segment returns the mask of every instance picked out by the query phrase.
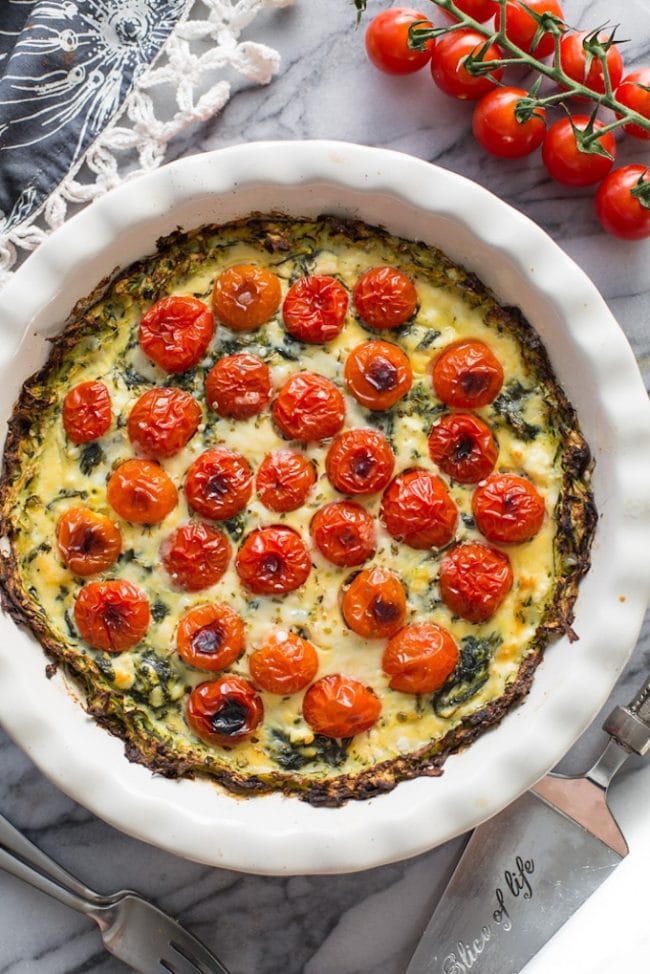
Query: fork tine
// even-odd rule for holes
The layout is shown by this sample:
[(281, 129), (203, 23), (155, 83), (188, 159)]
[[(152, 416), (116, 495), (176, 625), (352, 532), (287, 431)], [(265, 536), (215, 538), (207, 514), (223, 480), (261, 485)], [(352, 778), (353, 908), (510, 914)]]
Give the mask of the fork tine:
[[(178, 931), (185, 936), (174, 936), (170, 941), (170, 946), (177, 955), (183, 958), (192, 965), (192, 974), (229, 974), (228, 970), (223, 965), (201, 942), (182, 928)], [(173, 974), (185, 974), (180, 969)]]

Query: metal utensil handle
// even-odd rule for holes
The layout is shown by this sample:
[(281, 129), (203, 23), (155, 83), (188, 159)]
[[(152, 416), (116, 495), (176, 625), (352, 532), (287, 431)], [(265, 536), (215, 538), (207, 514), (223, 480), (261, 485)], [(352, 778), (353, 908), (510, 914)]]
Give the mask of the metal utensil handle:
[[(6, 819), (0, 815), (0, 851), (6, 851), (7, 855), (12, 855), (25, 864), (27, 869), (34, 870), (39, 874), (83, 900), (93, 904), (101, 905), (105, 899), (94, 892), (60, 866), (30, 841)], [(19, 875), (15, 870), (11, 870), (13, 874), (32, 882), (30, 878)], [(3, 856), (2, 867), (9, 869), (5, 862)], [(49, 888), (44, 892), (51, 892)]]
[(0, 848), (0, 868), (44, 893), (54, 898), (65, 905), (87, 915), (94, 909), (93, 905), (67, 888), (43, 874), (4, 848)]
[(604, 730), (629, 752), (632, 751), (642, 756), (650, 752), (650, 675), (627, 708), (616, 706), (603, 725)]

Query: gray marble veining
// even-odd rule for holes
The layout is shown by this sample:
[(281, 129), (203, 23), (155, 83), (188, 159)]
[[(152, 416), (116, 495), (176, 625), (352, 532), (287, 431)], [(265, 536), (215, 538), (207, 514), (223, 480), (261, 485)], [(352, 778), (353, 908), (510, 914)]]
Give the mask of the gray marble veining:
[[(351, 875), (279, 878), (235, 874), (186, 862), (118, 833), (60, 793), (0, 731), (0, 810), (48, 852), (101, 891), (131, 885), (154, 898), (215, 949), (235, 974), (401, 974), (463, 843), (461, 838), (413, 860)], [(352, 6), (345, 0), (298, 0), (295, 7), (264, 14), (255, 23), (255, 34), (282, 52), (283, 67), (268, 89), (240, 85), (222, 115), (173, 147), (177, 156), (250, 140), (327, 137), (384, 146), (416, 155), (473, 178), (541, 224), (597, 283), (629, 339), (646, 379), (650, 380), (650, 242), (629, 245), (605, 236), (596, 223), (588, 192), (573, 192), (550, 182), (537, 158), (507, 163), (486, 157), (471, 140), (470, 108), (436, 92), (427, 73), (403, 79), (380, 76), (364, 59), (362, 31), (354, 31)], [(124, 974), (127, 968), (102, 952), (99, 934), (87, 921), (0, 872), (0, 974)], [(631, 38), (630, 59), (650, 64), (650, 5), (644, 0), (630, 0), (615, 11), (624, 21), (623, 35)], [(608, 703), (626, 703), (650, 665), (650, 622)], [(561, 770), (574, 773), (585, 769), (602, 746), (602, 714), (561, 763)], [(612, 18), (612, 4), (603, 0), (567, 0), (565, 8), (573, 24), (594, 26)], [(650, 162), (650, 151), (625, 143), (620, 157)], [(632, 759), (621, 775), (649, 775), (650, 765)], [(370, 2), (371, 12), (389, 4)]]

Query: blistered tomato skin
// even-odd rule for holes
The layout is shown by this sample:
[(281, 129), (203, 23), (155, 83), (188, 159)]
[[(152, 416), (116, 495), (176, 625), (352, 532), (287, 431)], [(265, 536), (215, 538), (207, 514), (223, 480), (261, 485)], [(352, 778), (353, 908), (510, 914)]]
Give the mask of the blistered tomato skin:
[(240, 548), (236, 560), (236, 569), (243, 586), (255, 594), (268, 595), (284, 594), (300, 587), (308, 578), (311, 568), (311, 561), (306, 548), (299, 534), (292, 529), (284, 526), (270, 526), (257, 529), (247, 536)]
[(298, 692), (310, 684), (315, 677), (319, 666), (318, 654), (312, 643), (289, 630), (279, 629), (270, 634), (260, 648), (251, 654), (249, 661), (249, 667), (252, 679), (257, 686), (267, 692), (279, 695), (290, 695)]
[(409, 391), (413, 379), (411, 366), (407, 356), (397, 345), (380, 340), (372, 340), (360, 344), (351, 351), (346, 360), (344, 374), (345, 386), (360, 404), (373, 411), (382, 411), (391, 408)]
[(217, 583), (224, 575), (231, 557), (231, 545), (225, 534), (207, 524), (197, 521), (192, 521), (178, 527), (172, 534), (163, 541), (160, 548), (160, 557), (163, 565), (175, 586), (185, 591), (200, 591)]
[(186, 391), (176, 388), (157, 387), (146, 391), (134, 404), (129, 414), (127, 425), (129, 440), (143, 455), (152, 458), (169, 458), (184, 448), (197, 431), (202, 415), (200, 407), (196, 400)]
[(342, 567), (354, 567), (362, 564), (376, 552), (376, 536), (374, 519), (364, 508), (353, 502), (340, 501), (328, 504), (318, 510), (312, 519), (310, 529), (314, 543), (323, 556), (335, 565)]
[(412, 469), (398, 475), (387, 488), (382, 498), (381, 516), (386, 528), (391, 536), (413, 548), (422, 549), (444, 546), (452, 540), (458, 520), (458, 512), (455, 504), (442, 480), (430, 472), (422, 469)]
[(490, 404), (496, 397), (502, 388), (504, 376), (503, 369), (495, 355), (485, 343), (475, 339), (461, 339), (446, 346), (434, 361), (432, 376), (434, 390), (438, 398), (448, 406), (461, 409), (476, 409)]
[(415, 286), (409, 277), (396, 268), (388, 266), (379, 266), (370, 269), (362, 274), (356, 282), (353, 293), (354, 307), (359, 317), (365, 325), (376, 330), (382, 330), (398, 328), (412, 318), (416, 311), (418, 299)]
[(87, 443), (100, 437), (109, 430), (112, 420), (111, 398), (108, 389), (104, 383), (97, 381), (86, 381), (78, 384), (68, 391), (63, 401), (62, 414), (64, 428), (70, 440), (77, 444)]
[(187, 707), (187, 716), (188, 724), (196, 735), (208, 744), (224, 747), (230, 747), (250, 737), (263, 719), (264, 711), (262, 699), (252, 684), (244, 678), (230, 674), (209, 682), (203, 683), (194, 689), (190, 695)]
[(126, 580), (90, 581), (78, 592), (74, 608), (75, 622), (82, 638), (92, 647), (112, 653), (119, 653), (137, 644), (147, 632), (150, 621), (150, 610), (148, 598), (140, 587)]
[(488, 425), (476, 416), (462, 413), (451, 413), (444, 417), (433, 428), (428, 438), (429, 451), (431, 458), (445, 474), (459, 483), (466, 484), (478, 483), (492, 472), (498, 456), (498, 449), (493, 435)]
[(266, 456), (258, 469), (256, 477), (256, 489), (260, 500), (267, 509), (279, 513), (286, 513), (300, 508), (305, 502), (316, 480), (316, 473), (313, 463), (300, 453), (289, 449), (280, 449)]
[(333, 440), (326, 457), (326, 471), (331, 484), (341, 493), (353, 495), (364, 495), (376, 493), (386, 487), (392, 476), (396, 459), (387, 438), (380, 432), (368, 429), (354, 429), (342, 432)]
[(339, 335), (344, 325), (348, 307), (348, 293), (341, 283), (334, 278), (326, 275), (311, 275), (299, 279), (290, 287), (283, 304), (283, 317), (285, 328), (294, 338), (307, 343), (317, 344), (331, 341)]
[(205, 451), (195, 460), (188, 470), (185, 482), (185, 492), (189, 506), (199, 515), (215, 520), (226, 520), (244, 509), (251, 497), (253, 477), (251, 469), (245, 458), (238, 452), (218, 447)]
[(294, 374), (285, 382), (273, 403), (272, 410), (273, 419), (277, 428), (286, 439), (308, 442), (316, 442), (333, 436), (341, 430), (345, 420), (345, 401), (340, 391), (331, 381), (320, 375), (308, 372), (300, 372)]
[(389, 685), (392, 690), (408, 693), (431, 693), (441, 688), (455, 669), (459, 654), (458, 647), (448, 631), (435, 623), (423, 622), (406, 626), (390, 639), (382, 657), (382, 669), (390, 678)]
[(171, 296), (160, 300), (153, 305), (140, 320), (139, 339), (142, 350), (153, 362), (169, 373), (181, 373), (193, 367), (203, 358), (214, 333), (214, 320), (210, 309), (200, 300), (187, 296)]
[(530, 540), (540, 531), (545, 515), (545, 507), (544, 500), (530, 481), (525, 478), (511, 474), (493, 474), (477, 486), (472, 499), (472, 509), (478, 530), (491, 542), (507, 544), (520, 543)]
[(228, 606), (223, 604), (207, 604), (193, 607), (181, 618), (176, 635), (176, 648), (179, 655), (187, 664), (203, 670), (212, 671), (223, 670), (232, 663), (245, 651), (245, 632), (244, 623), (240, 616)]
[(73, 573), (83, 577), (104, 571), (112, 566), (120, 555), (122, 546), (120, 529), (110, 519), (84, 507), (75, 507), (64, 512), (59, 519), (56, 531), (58, 548), (64, 565)]
[(214, 283), (212, 298), (215, 315), (225, 325), (232, 330), (240, 332), (254, 331), (275, 315), (280, 304), (281, 298), (281, 287), (277, 276), (265, 268), (245, 264), (231, 267), (218, 276)]
[(129, 522), (139, 524), (155, 524), (161, 522), (176, 506), (178, 499), (177, 490), (167, 473), (157, 464), (149, 460), (133, 459), (125, 461), (116, 468), (109, 480), (107, 488), (107, 497), (110, 505), (120, 517)]
[(349, 738), (368, 730), (377, 722), (381, 713), (381, 703), (372, 688), (365, 686), (359, 681), (341, 674), (331, 674), (320, 679), (307, 690), (303, 703), (303, 715), (305, 720), (316, 734), (335, 739)]
[(496, 612), (513, 586), (513, 574), (509, 558), (505, 553), (483, 544), (473, 542), (457, 545), (445, 554), (441, 563), (439, 582), (441, 595), (448, 608), (456, 615), (472, 623), (483, 623)]
[(400, 579), (392, 572), (383, 568), (376, 567), (360, 571), (343, 592), (341, 603), (341, 612), (345, 623), (352, 631), (366, 638), (384, 638), (392, 636), (403, 627), (406, 617), (406, 592)]
[(237, 419), (245, 419), (258, 414), (267, 406), (271, 398), (271, 375), (268, 366), (255, 355), (244, 352), (221, 358), (212, 368), (206, 377), (205, 384), (206, 397), (209, 407), (220, 416)]

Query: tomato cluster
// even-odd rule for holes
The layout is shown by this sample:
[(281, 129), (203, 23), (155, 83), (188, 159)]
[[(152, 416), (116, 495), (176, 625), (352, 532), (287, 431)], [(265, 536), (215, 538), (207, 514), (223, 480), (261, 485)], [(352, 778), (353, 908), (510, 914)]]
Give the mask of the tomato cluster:
[[(614, 99), (609, 106), (650, 119), (650, 66), (625, 73), (624, 61), (613, 32), (572, 30), (567, 26), (559, 0), (507, 0), (504, 8), (493, 0), (456, 0), (456, 6), (473, 20), (494, 28), (494, 37), (518, 51), (514, 55), (471, 26), (457, 27), (428, 40), (423, 51), (410, 47), (409, 29), (415, 25), (419, 31), (432, 26), (426, 16), (411, 8), (395, 7), (383, 11), (370, 22), (366, 32), (366, 50), (371, 63), (384, 72), (401, 75), (417, 71), (429, 64), (434, 83), (449, 96), (476, 102), (472, 118), (473, 135), (485, 150), (503, 158), (519, 158), (542, 147), (542, 161), (551, 178), (566, 185), (580, 187), (601, 183), (596, 200), (596, 215), (606, 231), (624, 239), (639, 239), (650, 236), (650, 168), (631, 164), (612, 172), (617, 148), (612, 129), (590, 113), (568, 112), (550, 124), (546, 106), (557, 108), (563, 90), (578, 103), (589, 104), (589, 93)], [(528, 56), (538, 60), (552, 58), (559, 90), (543, 96), (503, 82), (504, 60), (514, 56), (524, 65)], [(650, 140), (650, 129), (634, 121), (620, 122), (620, 130), (636, 139)]]

